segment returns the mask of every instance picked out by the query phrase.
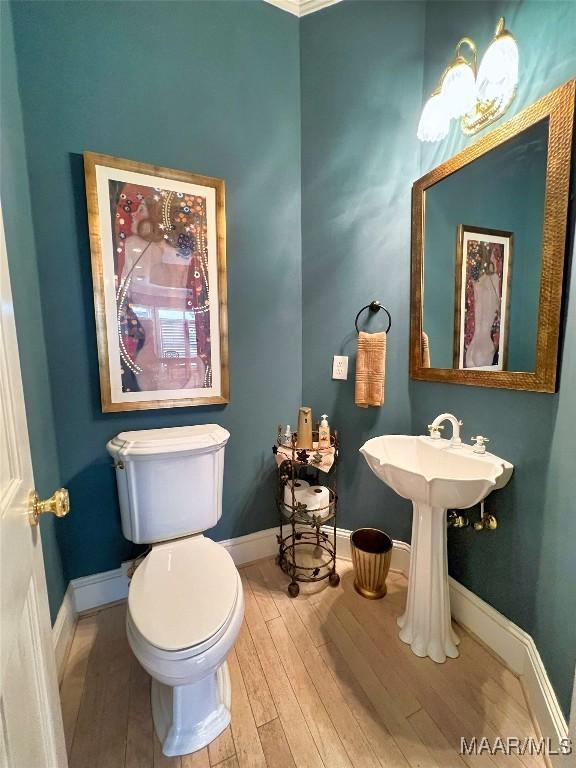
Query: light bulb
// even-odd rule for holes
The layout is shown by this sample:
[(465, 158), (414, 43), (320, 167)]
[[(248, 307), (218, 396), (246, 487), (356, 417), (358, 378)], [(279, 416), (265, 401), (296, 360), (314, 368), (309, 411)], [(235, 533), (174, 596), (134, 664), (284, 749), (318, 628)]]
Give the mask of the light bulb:
[(440, 92), (435, 92), (428, 100), (423, 109), (417, 131), (417, 136), (420, 141), (433, 142), (439, 141), (445, 138), (448, 132), (449, 128), (450, 119), (444, 105), (442, 96)]
[(449, 118), (459, 118), (473, 110), (476, 102), (476, 83), (473, 69), (462, 57), (458, 57), (450, 66), (443, 77), (441, 91), (441, 95)]
[(486, 51), (481, 61), (478, 73), (477, 84), (478, 97), (483, 103), (497, 100), (506, 101), (510, 99), (518, 83), (518, 69), (519, 55), (517, 43), (509, 32), (504, 31), (497, 35)]

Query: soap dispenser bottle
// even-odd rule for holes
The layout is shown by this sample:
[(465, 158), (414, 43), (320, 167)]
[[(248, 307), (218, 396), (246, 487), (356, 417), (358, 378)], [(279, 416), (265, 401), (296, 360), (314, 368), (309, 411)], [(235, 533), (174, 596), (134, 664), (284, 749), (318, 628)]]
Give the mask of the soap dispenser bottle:
[(318, 448), (323, 449), (330, 448), (330, 428), (327, 419), (327, 414), (323, 414), (322, 419), (319, 426), (319, 437)]

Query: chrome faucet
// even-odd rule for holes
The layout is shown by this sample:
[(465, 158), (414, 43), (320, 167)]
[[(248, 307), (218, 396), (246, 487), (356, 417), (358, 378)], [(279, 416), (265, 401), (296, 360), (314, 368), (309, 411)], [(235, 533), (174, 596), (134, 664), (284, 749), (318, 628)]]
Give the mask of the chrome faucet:
[(443, 413), (436, 417), (432, 423), (427, 426), (432, 439), (441, 439), (440, 431), (443, 429), (442, 422), (449, 421), (452, 425), (453, 430), (452, 434), (451, 443), (451, 447), (461, 447), (462, 443), (460, 436), (460, 428), (463, 424), (463, 422), (450, 413)]

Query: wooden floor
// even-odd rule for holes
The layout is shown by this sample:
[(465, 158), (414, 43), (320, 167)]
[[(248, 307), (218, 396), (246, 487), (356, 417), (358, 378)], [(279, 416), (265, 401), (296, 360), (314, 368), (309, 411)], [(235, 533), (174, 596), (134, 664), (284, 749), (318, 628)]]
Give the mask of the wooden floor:
[(398, 638), (396, 619), (405, 604), (406, 580), (402, 575), (389, 574), (387, 597), (380, 601), (367, 601), (354, 592), (349, 562), (340, 563), (341, 585), (335, 589), (327, 587), (290, 599), (286, 593), (287, 580), (270, 559), (241, 569), (246, 601), (245, 622), (229, 660), (232, 688), (232, 725), (205, 750), (180, 758), (165, 758), (153, 731), (149, 699), (150, 679), (131, 655), (124, 630), (125, 603), (109, 607), (79, 620), (61, 687), (63, 713), (71, 768), (259, 768), (334, 768), (356, 766), (371, 768), (494, 768), (544, 768), (543, 757), (459, 756), (460, 737), (524, 737), (537, 735), (518, 679), (464, 631), (459, 629), (461, 657), (441, 665), (416, 657)]

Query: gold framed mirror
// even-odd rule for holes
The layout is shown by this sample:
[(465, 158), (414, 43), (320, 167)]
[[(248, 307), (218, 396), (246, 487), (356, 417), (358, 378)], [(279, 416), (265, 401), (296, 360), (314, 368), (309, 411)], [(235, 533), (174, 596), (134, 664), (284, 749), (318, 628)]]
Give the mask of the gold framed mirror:
[(417, 180), (412, 188), (412, 242), (410, 375), (412, 379), (546, 392), (555, 392), (556, 384), (574, 126), (576, 80), (571, 80), (540, 99), (507, 122)]

